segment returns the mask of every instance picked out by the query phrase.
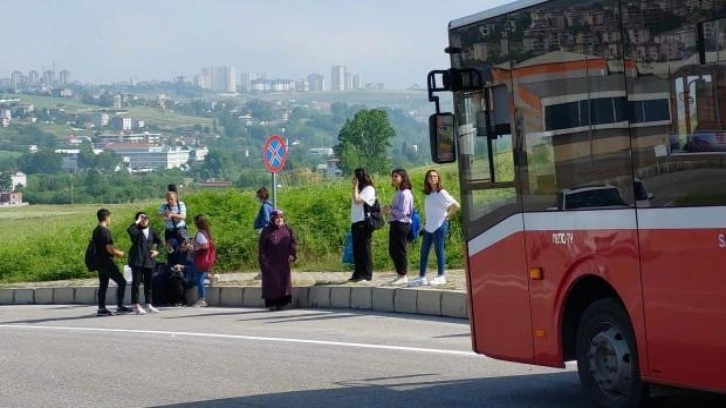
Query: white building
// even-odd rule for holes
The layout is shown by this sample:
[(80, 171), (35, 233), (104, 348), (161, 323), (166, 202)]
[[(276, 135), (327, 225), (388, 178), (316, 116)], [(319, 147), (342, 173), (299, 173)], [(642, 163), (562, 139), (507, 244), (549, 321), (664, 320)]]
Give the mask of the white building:
[(140, 133), (116, 134), (103, 134), (98, 136), (99, 141), (98, 145), (103, 146), (115, 143), (129, 143), (134, 144), (139, 143), (143, 143), (151, 145), (158, 145), (161, 141), (162, 133), (142, 132)]
[(133, 122), (131, 118), (121, 117), (115, 117), (111, 119), (110, 124), (111, 128), (118, 130), (126, 131), (127, 130), (131, 130)]
[(326, 147), (324, 148), (310, 148), (309, 150), (309, 154), (313, 156), (332, 156), (334, 153), (333, 148), (330, 148)]
[(94, 125), (97, 127), (105, 127), (109, 126), (110, 118), (109, 114), (105, 113), (99, 113), (95, 115), (94, 116)]
[(107, 145), (106, 149), (115, 153), (123, 157), (132, 171), (147, 171), (151, 170), (181, 168), (185, 166), (189, 160), (191, 155), (191, 149), (185, 146), (158, 146), (142, 143), (115, 143)]
[(22, 187), (27, 186), (27, 177), (24, 173), (20, 172), (17, 172), (11, 175), (11, 190), (13, 190), (14, 191), (16, 187)]
[(191, 155), (191, 159), (194, 161), (204, 161), (209, 152), (207, 147), (198, 147), (193, 149)]

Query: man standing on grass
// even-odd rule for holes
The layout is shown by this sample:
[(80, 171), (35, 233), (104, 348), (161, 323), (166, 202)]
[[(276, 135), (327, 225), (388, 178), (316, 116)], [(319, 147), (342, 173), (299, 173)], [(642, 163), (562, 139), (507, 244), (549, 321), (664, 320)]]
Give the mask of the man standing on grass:
[(117, 266), (114, 259), (124, 257), (124, 252), (119, 250), (115, 247), (111, 232), (108, 228), (111, 221), (111, 212), (104, 208), (97, 210), (98, 225), (94, 230), (92, 236), (96, 251), (98, 270), (99, 283), (98, 298), (98, 307), (97, 316), (107, 316), (116, 314), (107, 309), (105, 303), (109, 280), (112, 279), (117, 285), (117, 309), (116, 313), (122, 314), (131, 313), (131, 309), (123, 306), (124, 295), (126, 286), (126, 281)]

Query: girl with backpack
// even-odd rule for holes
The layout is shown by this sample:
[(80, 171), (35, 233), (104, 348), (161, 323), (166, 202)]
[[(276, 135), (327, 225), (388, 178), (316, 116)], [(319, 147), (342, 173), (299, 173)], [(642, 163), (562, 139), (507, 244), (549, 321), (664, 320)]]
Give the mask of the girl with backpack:
[[(445, 273), (445, 251), (444, 246), (449, 224), (450, 217), (460, 209), (460, 205), (444, 188), (439, 174), (436, 170), (432, 169), (426, 172), (424, 183), (424, 192), (426, 196), (424, 201), (425, 217), (424, 233), (420, 256), (419, 277), (411, 282), (409, 286), (434, 285), (446, 284)], [(437, 277), (427, 283), (426, 276), (428, 258), (432, 244), (436, 253), (438, 272)]]
[(407, 273), (408, 269), (407, 252), (408, 235), (411, 229), (412, 218), (414, 202), (413, 195), (411, 191), (412, 186), (406, 170), (400, 168), (392, 171), (391, 175), (392, 179), (392, 185), (396, 190), (392, 205), (384, 207), (384, 213), (389, 217), (389, 254), (394, 263), (397, 275), (397, 277), (393, 280), (392, 284), (404, 284), (408, 282)]
[(356, 168), (352, 180), (352, 198), (350, 215), (351, 225), (351, 231), (353, 247), (354, 272), (348, 282), (372, 281), (372, 262), (371, 239), (373, 230), (366, 221), (366, 211), (371, 211), (370, 208), (376, 204), (376, 192), (370, 176), (364, 168)]
[(210, 273), (213, 266), (216, 261), (216, 251), (213, 239), (210, 230), (208, 219), (205, 214), (197, 214), (194, 218), (194, 223), (198, 231), (192, 242), (185, 241), (185, 250), (193, 252), (193, 262), (191, 266), (193, 270), (193, 278), (196, 283), (198, 294), (198, 301), (192, 306), (197, 307), (207, 307), (205, 296), (206, 292), (204, 281), (207, 274)]

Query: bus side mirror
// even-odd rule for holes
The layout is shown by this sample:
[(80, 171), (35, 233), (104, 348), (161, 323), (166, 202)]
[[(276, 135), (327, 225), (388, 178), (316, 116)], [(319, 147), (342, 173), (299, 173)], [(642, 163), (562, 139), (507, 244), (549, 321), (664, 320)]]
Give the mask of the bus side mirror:
[(455, 162), (455, 118), (453, 114), (448, 112), (434, 114), (429, 117), (429, 123), (430, 141), (432, 161), (439, 164)]

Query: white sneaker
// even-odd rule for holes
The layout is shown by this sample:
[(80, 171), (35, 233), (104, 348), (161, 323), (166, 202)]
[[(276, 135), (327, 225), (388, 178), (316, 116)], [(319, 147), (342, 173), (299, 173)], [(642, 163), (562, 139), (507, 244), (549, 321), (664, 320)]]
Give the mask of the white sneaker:
[(392, 282), (392, 284), (396, 285), (397, 284), (406, 284), (408, 283), (408, 279), (407, 276), (403, 275), (396, 277)]
[(159, 313), (160, 311), (160, 310), (156, 308), (152, 305), (148, 304), (147, 307), (149, 313)]
[(192, 306), (195, 307), (206, 307), (208, 306), (205, 300), (204, 299), (200, 299)]
[(433, 286), (438, 285), (446, 284), (446, 280), (445, 276), (437, 276), (437, 277), (433, 279), (428, 283)]
[(135, 314), (139, 315), (143, 315), (147, 314), (147, 313), (141, 305), (137, 304), (134, 306), (134, 310)]
[(411, 287), (425, 286), (428, 285), (428, 281), (427, 281), (426, 277), (421, 277), (414, 279), (409, 282), (408, 286)]

